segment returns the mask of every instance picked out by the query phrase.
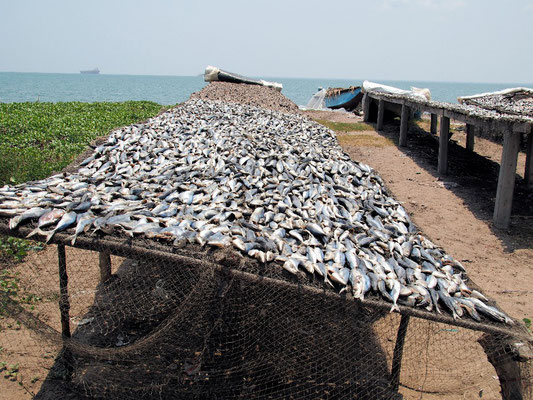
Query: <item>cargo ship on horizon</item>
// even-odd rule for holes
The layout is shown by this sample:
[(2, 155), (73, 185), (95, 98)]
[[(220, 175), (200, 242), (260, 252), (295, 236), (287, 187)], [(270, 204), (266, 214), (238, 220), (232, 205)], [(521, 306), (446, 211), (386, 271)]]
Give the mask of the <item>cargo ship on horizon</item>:
[(99, 74), (100, 72), (98, 68), (95, 68), (91, 70), (81, 70), (80, 73), (83, 74)]

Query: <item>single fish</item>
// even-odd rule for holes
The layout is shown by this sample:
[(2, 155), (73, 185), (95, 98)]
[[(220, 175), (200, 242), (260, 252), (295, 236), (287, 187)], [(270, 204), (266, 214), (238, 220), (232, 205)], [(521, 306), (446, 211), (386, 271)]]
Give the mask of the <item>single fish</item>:
[(505, 314), (494, 307), (487, 305), (480, 300), (474, 297), (467, 298), (475, 305), (476, 310), (493, 319), (502, 322), (504, 322), (510, 325), (514, 325), (514, 321)]
[(51, 210), (39, 207), (35, 207), (26, 211), (20, 215), (13, 218), (9, 221), (9, 229), (13, 230), (17, 228), (19, 224), (20, 224), (28, 220), (39, 218), (44, 214)]
[(390, 312), (391, 312), (395, 311), (400, 312), (400, 310), (397, 304), (401, 289), (401, 285), (399, 281), (395, 279), (389, 279), (388, 282), (388, 286), (391, 288), (390, 297), (392, 300), (393, 304), (390, 310)]
[(87, 231), (92, 223), (96, 218), (92, 212), (89, 211), (79, 216), (75, 231), (73, 235), (71, 237), (71, 243), (72, 247), (74, 245), (78, 235), (82, 233), (83, 232)]
[(36, 229), (37, 233), (41, 235), (46, 237), (45, 243), (48, 243), (56, 233), (67, 229), (75, 223), (77, 219), (78, 215), (76, 212), (72, 211), (63, 215), (61, 219), (56, 226), (52, 231), (44, 231), (39, 228)]

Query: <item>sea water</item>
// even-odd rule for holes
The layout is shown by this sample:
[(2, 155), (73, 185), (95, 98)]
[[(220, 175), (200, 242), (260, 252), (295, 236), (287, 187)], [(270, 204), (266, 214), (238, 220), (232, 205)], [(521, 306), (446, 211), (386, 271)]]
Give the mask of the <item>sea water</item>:
[[(105, 74), (93, 75), (77, 74), (0, 72), (0, 102), (49, 102), (72, 101), (90, 102), (109, 101), (148, 100), (165, 105), (172, 105), (187, 100), (191, 93), (201, 90), (206, 84), (201, 76), (161, 76), (139, 75), (113, 75)], [(494, 91), (517, 86), (533, 87), (533, 84), (499, 83), (467, 83), (377, 80), (377, 82), (407, 90), (412, 86), (430, 89), (433, 100), (452, 102), (456, 102), (458, 96), (462, 96)], [(317, 92), (318, 88), (360, 86), (364, 79), (318, 79), (261, 77), (263, 79), (283, 84), (282, 93), (298, 105), (305, 106), (313, 94)]]

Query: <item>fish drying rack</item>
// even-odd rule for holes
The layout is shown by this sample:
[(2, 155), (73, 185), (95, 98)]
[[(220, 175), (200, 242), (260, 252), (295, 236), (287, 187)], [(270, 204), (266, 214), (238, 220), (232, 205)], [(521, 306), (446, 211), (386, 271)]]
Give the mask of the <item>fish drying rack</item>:
[[(263, 264), (228, 250), (208, 251), (192, 244), (179, 249), (146, 239), (126, 239), (118, 237), (79, 237), (72, 248), (67, 234), (57, 233), (52, 241), (58, 250), (51, 251), (49, 246), (23, 265), (22, 274), (32, 291), (41, 286), (48, 303), (20, 302), (7, 292), (0, 292), (2, 303), (8, 318), (21, 324), (35, 339), (20, 336), (25, 350), (47, 351), (56, 358), (45, 367), (50, 370), (36, 398), (46, 399), (58, 392), (84, 398), (341, 398), (418, 398), (425, 393), (441, 393), (453, 398), (476, 398), (484, 393), (507, 399), (531, 399), (531, 336), (522, 328), (489, 321), (478, 322), (400, 305), (400, 313), (389, 313), (390, 304), (376, 297), (354, 300), (348, 292), (340, 294), (303, 274), (294, 276), (278, 266)], [(24, 227), (13, 233), (4, 222), (0, 227), (0, 233), (23, 237), (32, 230)], [(56, 297), (45, 294), (55, 290)]]

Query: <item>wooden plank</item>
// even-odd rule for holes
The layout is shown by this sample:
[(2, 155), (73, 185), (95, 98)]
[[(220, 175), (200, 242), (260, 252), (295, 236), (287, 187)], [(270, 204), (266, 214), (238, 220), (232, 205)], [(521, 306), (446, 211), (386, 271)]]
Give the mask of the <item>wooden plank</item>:
[(404, 343), (409, 321), (410, 317), (407, 315), (402, 315), (401, 318), (397, 334), (397, 337), (393, 354), (392, 364), (391, 371), (391, 386), (394, 391), (398, 391), (403, 353)]
[(524, 175), (524, 180), (528, 189), (533, 189), (533, 159), (532, 161), (533, 153), (533, 127), (528, 135), (527, 145), (526, 150), (526, 163)]
[(400, 133), (399, 142), (399, 146), (404, 147), (407, 145), (408, 120), (410, 111), (409, 107), (403, 103), (401, 113)]
[(528, 134), (533, 128), (533, 124), (532, 123), (520, 122), (515, 122), (513, 125), (513, 131), (516, 132), (520, 133), (524, 133)]
[(431, 113), (430, 132), (431, 134), (436, 135), (437, 133), (437, 125), (438, 119), (437, 114)]
[(383, 99), (379, 99), (378, 104), (377, 126), (377, 130), (382, 130), (383, 126), (383, 122), (385, 109), (385, 102)]
[(509, 229), (515, 180), (517, 162), (520, 140), (520, 135), (509, 130), (504, 133), (504, 140), (497, 189), (495, 205), (493, 217), (493, 223), (496, 228)]
[(394, 103), (389, 103), (389, 102), (385, 100), (385, 110), (391, 111), (395, 114), (399, 116), (401, 116), (401, 113), (402, 105)]
[(474, 125), (468, 124), (466, 126), (466, 149), (473, 152), (474, 148), (475, 134), (477, 128)]
[(448, 155), (449, 137), (449, 133), (450, 119), (445, 116), (441, 116), (440, 121), (439, 151), (438, 152), (438, 166), (437, 170), (439, 174), (443, 175), (447, 174), (448, 168)]
[(444, 112), (445, 111), (441, 108), (430, 106), (427, 106), (423, 107), (423, 109), (424, 111), (429, 113), (431, 114), (435, 114), (438, 118), (438, 116), (442, 116)]
[(370, 112), (370, 105), (371, 99), (368, 93), (365, 93), (363, 97), (363, 111), (364, 115), (363, 118), (364, 122), (369, 122)]

